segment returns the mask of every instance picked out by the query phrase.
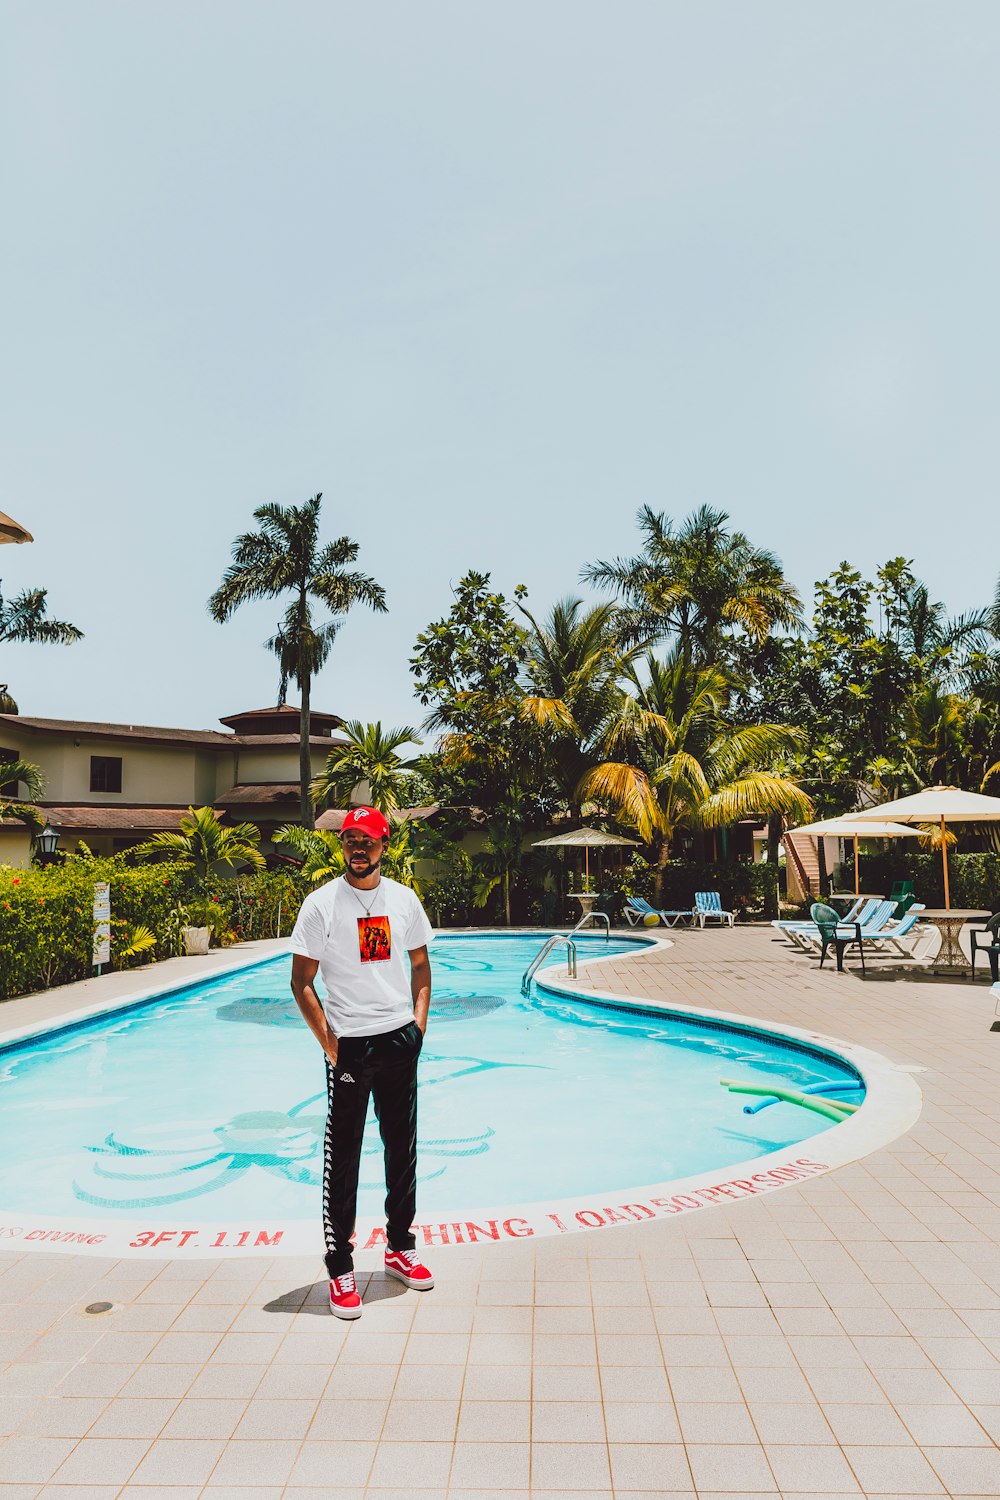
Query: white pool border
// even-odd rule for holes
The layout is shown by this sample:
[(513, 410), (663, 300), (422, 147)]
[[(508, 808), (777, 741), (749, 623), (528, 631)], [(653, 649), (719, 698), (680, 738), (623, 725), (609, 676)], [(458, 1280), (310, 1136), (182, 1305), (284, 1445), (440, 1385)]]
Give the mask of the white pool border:
[[(580, 988), (552, 967), (535, 976), (539, 990), (577, 1003), (590, 1001), (751, 1032), (831, 1055), (855, 1068), (865, 1082), (866, 1099), (857, 1113), (797, 1145), (687, 1177), (584, 1196), (489, 1206), (472, 1212), (439, 1213), (414, 1225), (419, 1249), (474, 1243), (503, 1243), (586, 1232), (691, 1214), (710, 1206), (777, 1191), (844, 1166), (892, 1143), (912, 1127), (921, 1113), (922, 1097), (914, 1078), (883, 1055), (827, 1035), (714, 1009), (673, 1005), (669, 1001)], [(172, 1216), (112, 1220), (0, 1213), (0, 1248), (91, 1255), (120, 1259), (203, 1258), (320, 1254), (321, 1248), (318, 1205), (315, 1218), (270, 1220), (265, 1213), (252, 1221), (228, 1221)], [(268, 963), (282, 955), (279, 948), (263, 957), (246, 958), (179, 981), (85, 1006), (2, 1032), (0, 1047), (30, 1039)], [(382, 1220), (359, 1217), (357, 1232), (359, 1264), (386, 1245)], [(616, 964), (674, 946), (669, 940), (646, 932), (615, 936), (635, 939), (636, 951), (611, 955)], [(579, 960), (578, 969), (609, 961), (605, 955)], [(473, 936), (476, 929), (441, 930), (441, 936)], [(503, 929), (505, 935), (523, 935), (524, 929)]]

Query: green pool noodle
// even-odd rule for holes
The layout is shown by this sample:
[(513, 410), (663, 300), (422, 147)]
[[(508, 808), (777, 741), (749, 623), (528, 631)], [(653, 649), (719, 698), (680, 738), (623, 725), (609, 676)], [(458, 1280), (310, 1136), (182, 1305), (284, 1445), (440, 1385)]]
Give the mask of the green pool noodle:
[(795, 1104), (813, 1111), (831, 1120), (841, 1121), (857, 1110), (859, 1106), (816, 1095), (809, 1095), (780, 1086), (771, 1086), (757, 1085), (722, 1079), (719, 1084), (733, 1092), (762, 1096), (773, 1096), (784, 1102)]

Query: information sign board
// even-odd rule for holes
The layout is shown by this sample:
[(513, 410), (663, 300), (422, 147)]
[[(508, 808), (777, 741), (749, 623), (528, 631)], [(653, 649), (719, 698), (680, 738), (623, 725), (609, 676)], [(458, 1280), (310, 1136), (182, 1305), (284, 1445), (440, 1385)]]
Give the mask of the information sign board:
[(93, 935), (93, 966), (98, 967), (110, 962), (110, 884), (106, 882), (96, 882), (94, 888), (93, 913), (94, 930)]

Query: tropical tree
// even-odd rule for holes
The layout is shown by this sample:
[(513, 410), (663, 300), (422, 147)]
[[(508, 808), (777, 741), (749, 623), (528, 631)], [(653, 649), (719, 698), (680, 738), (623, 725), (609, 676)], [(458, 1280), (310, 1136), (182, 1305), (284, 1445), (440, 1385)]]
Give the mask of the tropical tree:
[(0, 642), (70, 644), (82, 638), (82, 631), (70, 623), (47, 618), (47, 590), (27, 590), (6, 600), (0, 591)]
[[(289, 848), (300, 864), (300, 874), (312, 883), (325, 882), (344, 873), (345, 863), (339, 834), (333, 831), (288, 824), (276, 831), (273, 837), (274, 844)], [(382, 868), (386, 874), (406, 885), (414, 885), (411, 828), (408, 820), (390, 822), (390, 840), (383, 857)]]
[(544, 779), (544, 741), (530, 714), (521, 712), (525, 696), (522, 671), (526, 658), (526, 632), (511, 615), (505, 596), (490, 590), (490, 574), (467, 573), (456, 588), (454, 602), (446, 618), (432, 623), (418, 638), (411, 662), (418, 699), (431, 710), (424, 726), (439, 735), (435, 754), (422, 764), (436, 799), (464, 815), (465, 825), (472, 810), (482, 819), (509, 898), (512, 874), (519, 864), (523, 834), (551, 811), (551, 800)]
[(759, 646), (777, 628), (797, 629), (802, 613), (798, 593), (785, 577), (777, 555), (754, 545), (744, 533), (727, 529), (728, 513), (703, 505), (678, 526), (664, 514), (657, 514), (647, 504), (638, 511), (637, 520), (643, 539), (643, 551), (634, 557), (595, 562), (583, 570), (582, 578), (618, 595), (627, 607), (618, 615), (626, 641), (634, 642), (672, 636), (684, 664), (717, 665), (726, 658), (727, 644), (736, 632)]
[(327, 881), (344, 873), (345, 863), (339, 835), (332, 831), (290, 824), (277, 829), (273, 836), (273, 845), (289, 848), (300, 865), (299, 873), (306, 879), (315, 883)]
[[(33, 803), (42, 795), (44, 788), (44, 778), (40, 768), (31, 763), (19, 760), (0, 761), (0, 819), (8, 817), (16, 818), (34, 830), (43, 829), (45, 820), (42, 813)], [(21, 800), (17, 792), (23, 783), (27, 800)]]
[(199, 882), (204, 882), (208, 875), (226, 868), (233, 869), (248, 865), (257, 870), (265, 868), (265, 860), (259, 849), (260, 833), (255, 825), (246, 822), (227, 828), (220, 823), (219, 817), (211, 807), (189, 808), (187, 815), (180, 817), (180, 832), (160, 832), (131, 852), (139, 859), (166, 859), (191, 869)]
[(405, 726), (383, 731), (380, 722), (364, 724), (359, 721), (347, 721), (338, 730), (348, 743), (336, 746), (328, 753), (325, 769), (312, 782), (312, 797), (317, 810), (330, 806), (348, 808), (355, 789), (362, 784), (366, 785), (365, 802), (390, 817), (408, 804), (415, 775), (419, 768), (414, 761), (403, 759), (398, 753), (401, 746), (420, 742), (415, 728)]
[[(304, 827), (313, 825), (310, 725), (311, 682), (326, 661), (343, 618), (354, 605), (362, 602), (380, 613), (386, 610), (384, 590), (370, 576), (348, 569), (358, 556), (359, 544), (345, 536), (322, 546), (319, 539), (321, 493), (299, 506), (263, 505), (253, 512), (260, 530), (239, 535), (232, 547), (232, 562), (208, 604), (212, 618), (224, 623), (244, 602), (291, 596), (279, 629), (266, 645), (278, 656), (283, 682), (293, 678), (300, 690), (300, 815)], [(334, 618), (319, 623), (313, 618), (313, 603), (324, 606)]]
[(621, 648), (616, 606), (604, 603), (588, 609), (579, 598), (566, 598), (556, 603), (545, 620), (540, 624), (521, 602), (517, 606), (531, 625), (526, 638), (523, 671), (525, 694), (520, 707), (521, 716), (537, 729), (554, 783), (570, 811), (578, 814), (577, 789), (584, 772), (600, 758), (595, 754), (603, 733), (619, 709), (622, 696), (620, 677), (641, 652), (641, 647)]
[(606, 759), (584, 776), (579, 794), (604, 806), (654, 848), (658, 866), (656, 898), (661, 900), (665, 868), (680, 833), (728, 826), (746, 817), (783, 813), (805, 822), (812, 814), (812, 803), (796, 782), (772, 769), (774, 762), (803, 742), (799, 729), (775, 724), (732, 726), (725, 717), (730, 685), (718, 668), (688, 669), (679, 650), (663, 661), (649, 652), (639, 670), (632, 666), (627, 674), (630, 688), (618, 717), (605, 735)]

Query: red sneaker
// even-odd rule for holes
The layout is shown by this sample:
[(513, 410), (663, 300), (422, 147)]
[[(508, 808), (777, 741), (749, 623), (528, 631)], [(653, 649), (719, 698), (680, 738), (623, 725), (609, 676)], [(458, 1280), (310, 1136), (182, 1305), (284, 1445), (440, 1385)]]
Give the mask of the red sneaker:
[(334, 1316), (347, 1320), (358, 1319), (362, 1313), (361, 1299), (357, 1291), (354, 1272), (347, 1272), (331, 1280), (329, 1290), (330, 1309)]
[(434, 1286), (434, 1279), (430, 1271), (420, 1261), (414, 1249), (403, 1251), (387, 1251), (385, 1255), (385, 1274), (398, 1280), (411, 1289), (428, 1290)]

